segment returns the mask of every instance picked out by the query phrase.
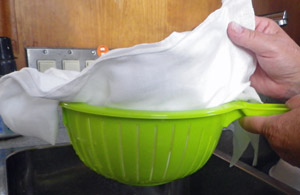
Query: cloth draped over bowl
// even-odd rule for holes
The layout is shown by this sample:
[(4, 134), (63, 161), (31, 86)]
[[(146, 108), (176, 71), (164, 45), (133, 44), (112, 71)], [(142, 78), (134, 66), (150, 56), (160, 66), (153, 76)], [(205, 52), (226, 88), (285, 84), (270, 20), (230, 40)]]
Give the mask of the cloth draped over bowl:
[[(24, 68), (1, 78), (0, 83), (0, 114), (7, 126), (15, 132), (22, 135), (38, 137), (54, 145), (58, 129), (58, 105), (60, 101), (84, 102), (94, 105), (129, 109), (146, 110), (188, 110), (215, 107), (234, 100), (260, 101), (256, 92), (251, 88), (249, 79), (256, 67), (256, 62), (252, 55), (246, 51), (234, 45), (227, 36), (227, 27), (230, 21), (234, 21), (249, 29), (255, 29), (255, 19), (251, 0), (223, 0), (223, 6), (209, 15), (205, 21), (191, 31), (183, 32), (175, 32), (160, 42), (140, 44), (132, 47), (112, 50), (98, 59), (91, 65), (80, 72), (52, 69), (42, 73), (32, 68)], [(241, 130), (235, 140), (236, 150), (234, 155), (238, 157), (244, 151), (238, 151), (248, 145), (250, 140), (249, 135)]]

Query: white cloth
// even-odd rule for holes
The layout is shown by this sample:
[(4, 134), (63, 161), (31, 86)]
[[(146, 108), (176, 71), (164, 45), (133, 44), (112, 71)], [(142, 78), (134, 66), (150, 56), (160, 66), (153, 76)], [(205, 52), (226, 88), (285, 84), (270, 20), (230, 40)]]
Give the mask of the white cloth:
[(229, 22), (234, 21), (248, 28), (253, 29), (255, 25), (254, 15), (251, 0), (223, 0), (223, 6), (214, 12), (202, 23), (192, 31), (180, 33), (175, 32), (161, 42), (150, 44), (142, 44), (129, 48), (117, 49), (110, 51), (80, 73), (69, 71), (51, 69), (45, 73), (41, 73), (31, 68), (24, 68), (20, 71), (12, 73), (1, 78), (0, 83), (0, 114), (9, 128), (19, 134), (38, 137), (54, 145), (56, 137), (58, 122), (57, 106), (60, 101), (67, 101), (86, 102), (90, 104), (121, 108), (147, 110), (187, 110), (214, 107), (238, 99), (259, 101), (257, 94), (248, 92), (250, 84), (249, 79), (255, 69), (255, 60), (249, 53), (233, 44), (227, 36), (227, 26)]

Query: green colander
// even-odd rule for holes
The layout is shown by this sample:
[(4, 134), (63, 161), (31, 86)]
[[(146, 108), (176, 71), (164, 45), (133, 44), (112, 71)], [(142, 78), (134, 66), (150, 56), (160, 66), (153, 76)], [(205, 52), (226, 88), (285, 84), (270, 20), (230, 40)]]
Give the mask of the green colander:
[(189, 175), (195, 172), (203, 166), (208, 160), (212, 154), (218, 142), (223, 128), (228, 126), (232, 122), (244, 116), (264, 116), (280, 114), (289, 110), (284, 105), (276, 104), (256, 104), (238, 101), (225, 104), (216, 108), (186, 111), (149, 111), (127, 110), (93, 106), (82, 103), (61, 103), (63, 110), (63, 121), (68, 130), (68, 132), (72, 145), (77, 154), (84, 163), (93, 170), (104, 176), (129, 185), (152, 186), (166, 183)]

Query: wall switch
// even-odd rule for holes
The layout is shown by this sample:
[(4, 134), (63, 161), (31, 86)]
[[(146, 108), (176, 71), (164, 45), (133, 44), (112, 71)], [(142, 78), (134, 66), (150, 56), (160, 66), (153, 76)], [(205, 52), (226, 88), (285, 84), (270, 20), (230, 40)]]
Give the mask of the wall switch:
[(86, 63), (86, 67), (90, 65), (96, 61), (94, 60), (87, 60)]
[(80, 64), (79, 60), (63, 60), (63, 69), (65, 70), (69, 70), (76, 71), (80, 72)]
[(48, 69), (46, 65), (42, 65), (39, 69), (38, 61), (51, 61), (50, 65), (48, 66), (53, 67), (55, 66), (58, 69), (60, 69), (80, 71), (82, 70), (89, 65), (95, 60), (99, 58), (96, 49), (64, 48), (26, 48), (27, 63), (28, 67), (35, 68), (44, 71)]
[(56, 61), (54, 60), (38, 60), (37, 63), (37, 67), (40, 72), (45, 72), (47, 69), (52, 68), (56, 68)]

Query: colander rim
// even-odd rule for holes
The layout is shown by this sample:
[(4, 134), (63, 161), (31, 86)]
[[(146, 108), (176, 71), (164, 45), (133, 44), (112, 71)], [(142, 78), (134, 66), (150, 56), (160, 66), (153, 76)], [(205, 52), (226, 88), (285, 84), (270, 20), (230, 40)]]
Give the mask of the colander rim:
[(78, 102), (61, 102), (60, 105), (62, 108), (79, 112), (84, 113), (97, 115), (113, 117), (128, 118), (151, 119), (180, 119), (195, 118), (212, 116), (224, 114), (236, 110), (243, 108), (245, 104), (250, 104), (243, 101), (234, 101), (216, 107), (203, 109), (199, 109), (179, 111), (163, 111), (141, 110), (137, 110), (123, 109), (91, 105), (86, 103)]

